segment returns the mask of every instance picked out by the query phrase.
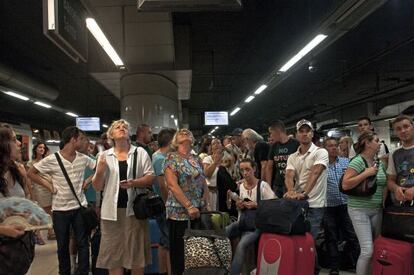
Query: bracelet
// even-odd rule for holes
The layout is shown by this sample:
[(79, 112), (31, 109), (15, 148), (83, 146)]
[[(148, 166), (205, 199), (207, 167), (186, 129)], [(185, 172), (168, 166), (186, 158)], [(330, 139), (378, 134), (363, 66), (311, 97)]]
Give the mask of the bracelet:
[(192, 206), (194, 205), (190, 205), (190, 206), (186, 208), (187, 212), (191, 209), (196, 207)]

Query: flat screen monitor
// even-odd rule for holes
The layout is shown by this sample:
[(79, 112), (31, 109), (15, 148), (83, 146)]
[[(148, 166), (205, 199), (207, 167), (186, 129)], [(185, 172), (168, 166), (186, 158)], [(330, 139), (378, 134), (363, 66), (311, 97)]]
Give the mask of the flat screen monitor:
[(228, 125), (228, 112), (226, 111), (208, 111), (204, 113), (204, 124), (207, 126), (224, 125)]
[(77, 117), (76, 120), (76, 126), (80, 129), (84, 131), (100, 131), (100, 118), (98, 117)]

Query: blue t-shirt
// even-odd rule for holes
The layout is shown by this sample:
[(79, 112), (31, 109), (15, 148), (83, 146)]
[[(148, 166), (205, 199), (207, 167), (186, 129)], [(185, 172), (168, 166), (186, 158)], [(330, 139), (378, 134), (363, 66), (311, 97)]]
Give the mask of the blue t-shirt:
[[(155, 174), (155, 176), (160, 176), (164, 175), (164, 163), (166, 156), (167, 155), (158, 151), (152, 155), (152, 163)], [(161, 193), (159, 184), (157, 178), (154, 179), (153, 187), (153, 191), (160, 196), (161, 196)]]

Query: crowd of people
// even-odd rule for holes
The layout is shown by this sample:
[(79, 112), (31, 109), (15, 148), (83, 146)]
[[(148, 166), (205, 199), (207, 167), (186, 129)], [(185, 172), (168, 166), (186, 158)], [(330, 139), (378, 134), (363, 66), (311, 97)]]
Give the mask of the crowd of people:
[[(393, 128), (402, 145), (402, 149), (390, 154), (374, 130), (370, 119), (366, 116), (358, 120), (358, 138), (355, 142), (349, 137), (315, 139), (315, 129), (310, 121), (303, 119), (297, 122), (294, 135), (288, 135), (283, 121), (276, 121), (268, 126), (269, 136), (267, 141), (253, 129), (236, 129), (222, 139), (205, 135), (198, 145), (191, 131), (166, 128), (158, 132), (155, 144), (148, 124), (138, 125), (136, 134), (132, 135), (129, 123), (121, 119), (113, 122), (106, 134), (106, 139), (91, 143), (85, 133), (76, 127), (67, 127), (62, 133), (61, 149), (55, 154), (49, 154), (45, 142), (38, 142), (33, 148), (33, 159), (26, 164), (19, 162), (19, 142), (13, 129), (6, 125), (0, 125), (0, 198), (16, 196), (35, 200), (53, 219), (53, 228), (48, 231), (48, 240), (56, 239), (60, 275), (88, 274), (90, 267), (89, 243), (92, 232), (86, 230), (83, 214), (84, 207), (93, 206), (100, 217), (101, 240), (96, 267), (108, 269), (110, 274), (124, 274), (125, 270), (130, 270), (131, 274), (143, 274), (145, 266), (151, 264), (151, 245), (148, 219), (135, 219), (133, 206), (135, 198), (150, 189), (165, 201), (165, 212), (155, 217), (161, 233), (159, 254), (160, 273), (179, 275), (184, 273), (184, 234), (189, 221), (196, 228), (201, 226), (200, 211), (211, 210), (225, 212), (235, 220), (226, 227), (228, 238), (240, 240), (233, 243), (234, 251), (230, 274), (240, 274), (248, 247), (254, 247), (260, 236), (259, 230), (243, 221), (243, 217), (257, 208), (261, 200), (280, 198), (307, 200), (309, 204), (310, 233), (315, 240), (319, 238), (322, 228), (328, 251), (330, 274), (339, 274), (340, 263), (339, 240), (346, 241), (349, 253), (357, 256), (354, 263), (357, 275), (369, 275), (374, 238), (380, 234), (383, 202), (388, 195), (395, 201), (414, 200), (413, 174), (414, 168), (414, 122), (409, 116), (401, 115), (392, 122)], [(339, 183), (345, 190), (351, 189), (370, 176), (376, 176), (378, 186), (374, 195), (367, 197), (348, 196), (340, 192)], [(17, 238), (25, 233), (20, 225), (0, 225), (0, 236)], [(40, 233), (35, 233), (38, 245), (45, 243)], [(65, 176), (65, 170), (74, 188), (70, 188)], [(64, 169), (58, 164), (58, 156), (62, 160)], [(321, 269), (316, 265), (315, 274)]]

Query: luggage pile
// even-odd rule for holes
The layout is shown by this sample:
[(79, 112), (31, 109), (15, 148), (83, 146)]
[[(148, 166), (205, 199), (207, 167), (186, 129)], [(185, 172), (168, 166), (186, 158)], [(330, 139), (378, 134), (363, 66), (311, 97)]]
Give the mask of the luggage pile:
[(307, 201), (286, 199), (274, 199), (270, 200), (262, 200), (257, 211), (256, 226), (264, 233), (260, 236), (257, 264), (257, 275), (274, 275), (278, 274), (289, 275), (310, 275), (314, 274), (315, 260), (315, 254), (316, 252), (313, 238), (308, 232), (310, 228), (309, 222), (307, 219), (307, 214), (309, 206)]
[(373, 269), (372, 274), (393, 275), (414, 275), (414, 202), (406, 202), (399, 205), (392, 205), (385, 207), (383, 213), (382, 236), (376, 239), (374, 243), (373, 262)]

